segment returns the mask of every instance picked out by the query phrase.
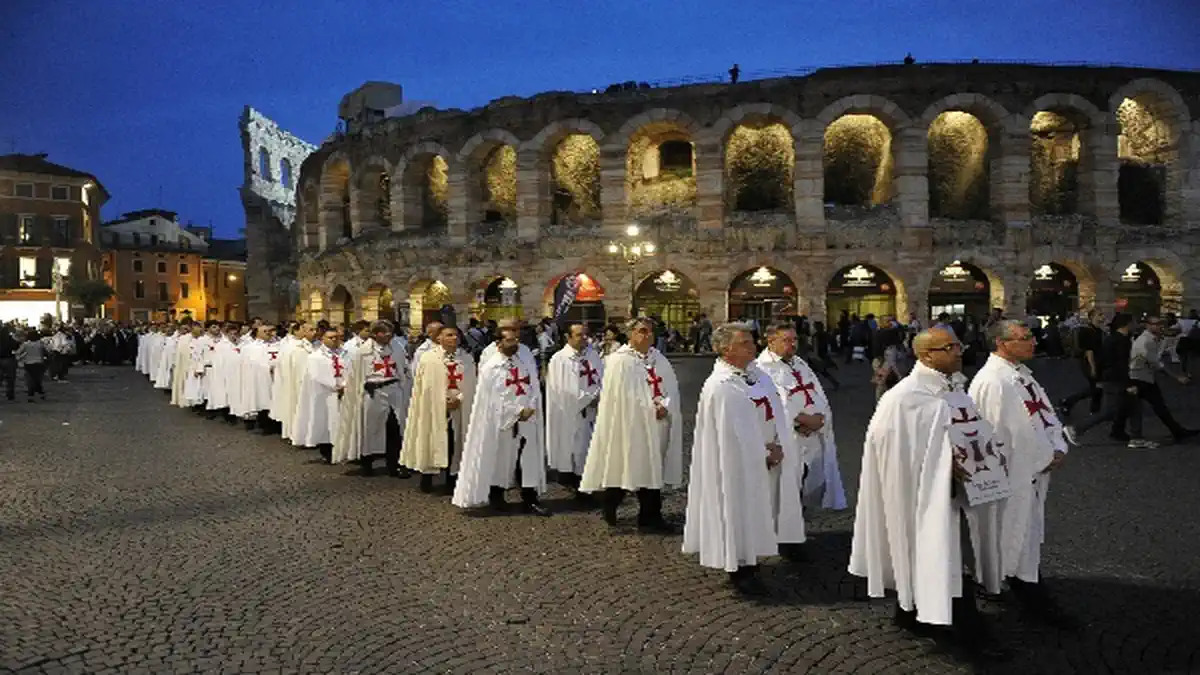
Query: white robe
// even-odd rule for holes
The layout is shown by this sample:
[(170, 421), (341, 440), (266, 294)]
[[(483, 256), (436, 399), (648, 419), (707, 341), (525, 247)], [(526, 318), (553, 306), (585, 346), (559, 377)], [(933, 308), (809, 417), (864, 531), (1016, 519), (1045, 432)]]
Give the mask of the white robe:
[[(272, 417), (281, 423), (281, 437), (285, 440), (292, 440), (294, 432), (295, 419), (299, 405), (300, 392), (305, 380), (305, 373), (310, 356), (315, 349), (312, 343), (304, 340), (296, 340), (285, 358), (285, 362), (281, 366), (289, 379), (283, 386), (282, 390), (288, 398), (286, 402), (279, 404), (273, 399), (272, 404)], [(279, 419), (273, 416), (276, 412), (280, 415)]]
[[(753, 392), (742, 371), (718, 358), (701, 392), (694, 433), (682, 551), (686, 554), (698, 553), (701, 566), (733, 572), (743, 565), (757, 565), (759, 558), (778, 555), (772, 504), (769, 473), (766, 464), (768, 439), (763, 435), (764, 416), (752, 401)], [(777, 418), (772, 417), (768, 425), (775, 428)]]
[(148, 341), (147, 339), (148, 347), (145, 374), (149, 376), (152, 384), (156, 377), (162, 351), (163, 345), (166, 340), (167, 336), (160, 332), (155, 332), (150, 334)]
[[(531, 349), (523, 343), (519, 343), (517, 356), (524, 365), (524, 366), (536, 374), (538, 370), (538, 365), (537, 360)], [(495, 341), (490, 344), (482, 351), (478, 362), (481, 367), (499, 355), (498, 346), (498, 341)]]
[[(544, 492), (546, 479), (545, 463), (544, 428), (535, 371), (531, 371), (518, 357), (507, 358), (500, 354), (480, 369), (458, 480), (452, 500), (453, 504), (461, 508), (470, 508), (486, 504), (492, 486), (507, 488), (514, 486), (515, 470), (519, 460), (521, 471), (521, 487), (533, 488), (539, 493)], [(532, 408), (535, 412), (526, 422), (517, 421), (523, 408)], [(520, 449), (522, 439), (525, 447)]]
[(795, 356), (787, 363), (769, 349), (761, 353), (755, 363), (774, 380), (780, 396), (785, 398), (789, 421), (799, 414), (824, 415), (825, 424), (817, 433), (806, 436), (797, 433), (789, 422), (793, 436), (805, 455), (804, 461), (809, 470), (804, 483), (805, 502), (811, 507), (820, 506), (827, 509), (842, 510), (848, 507), (837, 454), (831, 405), (817, 376), (803, 359)]
[(1002, 505), (1003, 570), (1005, 576), (1014, 576), (1027, 582), (1038, 582), (1040, 554), (1045, 532), (1045, 504), (1052, 474), (1044, 473), (1056, 453), (1068, 451), (1061, 424), (1045, 392), (1026, 366), (1013, 364), (993, 353), (972, 380), (970, 392), (984, 418), (994, 427), (997, 440), (1003, 444), (1013, 494)]
[(229, 407), (228, 373), (235, 367), (233, 360), (237, 356), (234, 345), (227, 337), (223, 336), (215, 342), (211, 354), (211, 365), (207, 377), (207, 400), (206, 409), (211, 410), (218, 410)]
[(230, 414), (239, 417), (245, 414), (243, 383), (246, 367), (242, 352), (243, 347), (251, 342), (249, 338), (243, 337), (230, 342), (231, 352), (228, 356), (228, 365), (225, 372), (225, 387), (227, 394), (227, 404)]
[(289, 358), (290, 352), (300, 344), (301, 340), (291, 335), (287, 335), (277, 342), (277, 362), (272, 383), (271, 400), (271, 406), (268, 412), (270, 418), (285, 425), (285, 419), (289, 418), (294, 411), (296, 397), (298, 393), (300, 382), (293, 379), (289, 370), (292, 362)]
[(187, 373), (183, 391), (181, 407), (200, 405), (205, 401), (207, 373), (210, 355), (213, 347), (211, 339), (206, 333), (193, 339), (189, 345), (189, 357), (187, 361)]
[[(387, 346), (381, 346), (374, 340), (366, 340), (355, 350), (347, 354), (348, 368), (346, 390), (339, 408), (339, 423), (333, 446), (332, 460), (335, 464), (386, 454), (386, 433), (388, 416), (394, 412), (402, 437), (411, 393), (411, 382), (404, 343), (395, 337)], [(397, 382), (376, 390), (373, 396), (365, 393), (364, 386), (367, 381), (389, 370)]]
[(568, 345), (551, 357), (546, 374), (546, 442), (550, 468), (558, 472), (579, 474), (583, 472), (596, 418), (596, 408), (593, 404), (599, 397), (603, 372), (603, 361), (595, 351), (586, 345), (581, 353)]
[(164, 338), (156, 364), (154, 375), (154, 387), (157, 389), (172, 390), (172, 375), (175, 363), (175, 354), (179, 339), (182, 335), (176, 334)]
[(254, 339), (241, 348), (242, 364), (242, 374), (240, 406), (240, 417), (251, 417), (270, 408), (273, 384), (274, 371), (278, 362), (275, 344)]
[(172, 369), (171, 392), (171, 404), (180, 407), (187, 407), (191, 405), (187, 401), (185, 388), (188, 380), (192, 373), (192, 345), (196, 338), (189, 333), (180, 336), (177, 341), (174, 356), (174, 365)]
[[(426, 350), (415, 368), (412, 394), (404, 427), (403, 445), (400, 456), (400, 464), (415, 471), (429, 474), (448, 469), (453, 476), (459, 472), (475, 394), (475, 366), (472, 358), (465, 350), (458, 349), (454, 359), (453, 389), (451, 389), (451, 373), (445, 350), (439, 346), (435, 349)], [(447, 400), (452, 397), (459, 399), (459, 409), (447, 410)], [(454, 446), (451, 452), (448, 435), (448, 423), (454, 426)]]
[[(895, 589), (899, 605), (906, 611), (916, 610), (918, 622), (949, 626), (952, 622), (952, 598), (963, 596), (960, 509), (969, 514), (980, 507), (964, 508), (964, 501), (952, 498), (953, 466), (955, 447), (950, 430), (956, 411), (948, 399), (963, 400), (961, 389), (966, 380), (959, 375), (951, 378), (917, 362), (912, 371), (881, 398), (867, 429), (849, 566), (849, 573), (866, 578), (869, 597), (884, 597), (886, 589)], [(997, 542), (976, 546), (977, 567), (997, 569), (999, 560), (986, 560), (989, 550), (998, 557)], [(992, 594), (1000, 591), (995, 573), (978, 578)], [(990, 528), (981, 535), (998, 538), (997, 528)]]
[[(682, 420), (677, 379), (668, 359), (652, 347), (645, 356), (626, 345), (604, 359), (605, 372), (595, 426), (580, 487), (582, 492), (594, 492), (610, 488), (620, 488), (630, 491), (676, 486), (682, 483)], [(668, 412), (664, 419), (656, 419), (655, 395)]]
[(147, 369), (148, 351), (150, 341), (149, 339), (152, 333), (146, 332), (137, 335), (138, 339), (135, 361), (135, 371), (141, 374), (147, 374)]
[(806, 539), (802, 497), (803, 493), (803, 452), (796, 441), (796, 435), (776, 385), (769, 375), (752, 361), (746, 372), (753, 381), (749, 386), (750, 401), (755, 405), (756, 415), (764, 441), (770, 443), (777, 443), (781, 446), (783, 455), (782, 461), (768, 472), (769, 486), (774, 529), (778, 543), (783, 544), (804, 543)]
[(324, 444), (332, 444), (337, 433), (338, 415), (340, 401), (338, 389), (344, 387), (346, 378), (346, 365), (343, 358), (323, 345), (308, 355), (308, 361), (304, 369), (304, 378), (299, 391), (296, 414), (293, 419), (293, 444), (302, 447), (312, 447)]

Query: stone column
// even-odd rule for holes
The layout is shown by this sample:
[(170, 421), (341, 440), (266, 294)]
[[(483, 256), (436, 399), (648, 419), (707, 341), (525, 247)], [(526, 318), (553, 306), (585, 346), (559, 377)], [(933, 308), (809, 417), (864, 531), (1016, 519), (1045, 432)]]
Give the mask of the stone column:
[(721, 139), (709, 134), (695, 139), (695, 155), (697, 202), (697, 225), (699, 230), (718, 230), (724, 227), (725, 206), (724, 151)]
[(792, 130), (794, 137), (795, 165), (793, 180), (794, 207), (798, 233), (805, 235), (819, 235), (824, 233), (826, 228), (824, 209), (824, 174), (823, 159), (824, 127), (816, 120), (803, 120), (797, 129)]
[(910, 126), (896, 130), (893, 141), (894, 165), (893, 171), (894, 197), (898, 205), (903, 233), (900, 239), (905, 247), (919, 250), (931, 248), (933, 243), (929, 217), (928, 154), (928, 128)]
[(1081, 176), (1080, 192), (1080, 206), (1083, 213), (1093, 216), (1101, 227), (1116, 228), (1120, 222), (1120, 210), (1118, 184), (1120, 162), (1118, 152), (1119, 125), (1112, 114), (1104, 114), (1104, 122), (1086, 131), (1081, 138), (1081, 146), (1086, 158), (1084, 162), (1090, 170), (1085, 172), (1088, 177), (1085, 182)]
[(600, 147), (600, 181), (601, 185), (600, 198), (602, 214), (602, 230), (609, 236), (619, 236), (628, 224), (628, 207), (626, 183), (626, 147), (622, 145), (610, 145)]
[(988, 150), (996, 152), (989, 165), (989, 198), (993, 219), (1005, 223), (1007, 229), (1006, 240), (1015, 246), (1028, 247), (1031, 243), (1026, 236), (1031, 218), (1029, 194), (1029, 181), (1032, 140), (1029, 130), (1030, 120), (1015, 115), (1004, 122), (1001, 129), (992, 131), (991, 136), (999, 140), (999, 147)]
[(517, 167), (516, 171), (517, 189), (517, 237), (522, 240), (530, 241), (539, 239), (542, 227), (548, 224), (548, 210), (552, 196), (548, 185), (551, 178), (548, 163), (537, 150), (525, 150), (517, 152)]
[(470, 207), (473, 202), (466, 166), (463, 162), (456, 162), (449, 167), (448, 186), (448, 238), (450, 243), (461, 245), (467, 243), (469, 226), (473, 217), (477, 217), (477, 214), (470, 213)]
[(1178, 183), (1179, 198), (1178, 218), (1186, 223), (1195, 223), (1200, 221), (1200, 119), (1191, 123), (1190, 128), (1185, 128), (1180, 135), (1177, 160), (1175, 168), (1180, 177)]

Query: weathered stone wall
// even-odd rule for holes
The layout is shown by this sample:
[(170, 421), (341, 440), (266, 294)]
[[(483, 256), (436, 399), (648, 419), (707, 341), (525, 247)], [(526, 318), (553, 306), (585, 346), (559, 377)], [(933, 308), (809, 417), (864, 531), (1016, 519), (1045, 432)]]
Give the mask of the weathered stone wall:
[[(1034, 269), (1054, 260), (1076, 274), (1082, 306), (1111, 307), (1122, 262), (1141, 259), (1161, 274), (1168, 306), (1200, 304), (1195, 284), (1200, 238), (1200, 127), (1198, 74), (1113, 68), (1077, 69), (1025, 66), (930, 66), (830, 69), (799, 78), (588, 95), (552, 92), (525, 99), (505, 97), (477, 110), (431, 110), (379, 123), (325, 145), (305, 161), (300, 178), (320, 184), (322, 174), (344, 161), (356, 169), (373, 162), (392, 168), (392, 226), (363, 230), (341, 245), (324, 236), (306, 237), (300, 249), (302, 297), (344, 292), (357, 300), (375, 283), (389, 287), (398, 303), (431, 278), (444, 282), (459, 309), (469, 310), (481, 281), (503, 275), (519, 283), (527, 317), (542, 314), (546, 286), (566, 271), (584, 271), (601, 283), (611, 315), (624, 313), (631, 282), (668, 267), (694, 282), (702, 309), (723, 318), (730, 280), (759, 265), (777, 267), (796, 283), (798, 311), (817, 317), (825, 313), (825, 287), (840, 268), (866, 262), (887, 271), (896, 290), (898, 314), (925, 314), (930, 280), (939, 268), (957, 259), (975, 264), (988, 273), (993, 301), (1020, 315)], [(1155, 118), (1157, 161), (1167, 157), (1162, 185), (1163, 225), (1121, 225), (1118, 178), (1122, 103), (1131, 97), (1143, 102)], [(865, 164), (875, 177), (868, 205), (826, 209), (826, 132), (838, 119), (851, 114), (871, 115), (887, 130), (887, 146)], [(784, 210), (740, 212), (733, 198), (748, 172), (729, 160), (748, 130), (777, 125), (791, 138), (791, 166), (772, 165), (767, 184), (791, 183)], [(568, 191), (572, 203), (598, 195), (597, 218), (555, 218), (555, 193), (565, 187), (557, 151), (563, 139), (583, 135), (596, 143), (594, 178), (577, 178)], [(446, 228), (432, 231), (395, 214), (431, 189), (430, 181), (401, 180), (413, 164), (432, 157), (445, 161)], [(495, 194), (484, 159), (499, 146), (510, 146), (515, 157), (515, 226), (483, 227), (480, 222)], [(1039, 175), (1030, 164), (1057, 150), (1034, 135), (1033, 117), (1046, 110), (1075, 122), (1073, 189), (1065, 165)], [(694, 148), (692, 175), (662, 176), (646, 169), (648, 153), (663, 140), (687, 140)], [(634, 219), (660, 250), (633, 269), (605, 251)], [(942, 148), (929, 131), (946, 111), (978, 121), (973, 131)], [(959, 208), (945, 209), (939, 193), (961, 197)]]

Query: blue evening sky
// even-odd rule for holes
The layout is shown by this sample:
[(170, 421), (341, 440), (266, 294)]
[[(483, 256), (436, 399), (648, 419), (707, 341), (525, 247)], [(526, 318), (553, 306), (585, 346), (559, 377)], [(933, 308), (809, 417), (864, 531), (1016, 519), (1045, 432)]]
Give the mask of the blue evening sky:
[(214, 224), (220, 236), (236, 236), (243, 220), (238, 191), (243, 175), (237, 120), (244, 104), (251, 104), (300, 137), (317, 144), (334, 129), (339, 98), (368, 79), (402, 83), (407, 99), (433, 101), (440, 107), (474, 107), (508, 94), (527, 95), (551, 89), (579, 90), (625, 80), (649, 81), (722, 73), (736, 61), (751, 78), (756, 71), (871, 62), (898, 62), (910, 50), (920, 62), (969, 58), (1138, 64), (1169, 68), (1200, 68), (1199, 5), (1196, 0), (1158, 0), (1146, 4), (1121, 0), (1050, 0), (805, 2), (605, 0), (441, 1), (267, 0), (0, 0), (0, 152), (48, 152), (51, 160), (96, 174), (114, 196), (104, 210), (105, 220), (138, 208), (159, 207), (179, 211), (181, 219)]

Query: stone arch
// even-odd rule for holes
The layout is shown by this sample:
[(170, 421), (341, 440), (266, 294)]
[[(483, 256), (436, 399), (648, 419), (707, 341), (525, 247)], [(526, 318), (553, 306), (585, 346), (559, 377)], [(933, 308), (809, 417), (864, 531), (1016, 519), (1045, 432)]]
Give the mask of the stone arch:
[(719, 142), (724, 182), (724, 206), (726, 211), (763, 211), (778, 210), (792, 213), (795, 209), (795, 167), (799, 143), (803, 130), (803, 122), (797, 114), (781, 106), (767, 103), (737, 105), (730, 109), (712, 125), (706, 134)]
[(258, 168), (257, 172), (261, 180), (268, 182), (272, 182), (271, 159), (270, 153), (265, 146), (258, 147)]
[(1187, 292), (1186, 283), (1189, 267), (1176, 252), (1161, 248), (1141, 248), (1123, 251), (1117, 263), (1109, 271), (1110, 279), (1119, 280), (1130, 265), (1139, 262), (1151, 268), (1158, 279), (1160, 285), (1161, 303), (1160, 311), (1164, 314), (1171, 312), (1179, 316), (1184, 316), (1184, 301)]
[(397, 162), (390, 180), (392, 228), (397, 231), (423, 228), (444, 229), (448, 223), (449, 209), (449, 169), (450, 153), (438, 143), (427, 141), (408, 147)]
[(305, 312), (300, 318), (305, 318), (314, 322), (321, 320), (325, 318), (325, 308), (326, 304), (324, 295), (318, 288), (308, 288), (302, 297), (304, 303), (303, 305)]
[(355, 235), (381, 228), (391, 228), (390, 177), (393, 169), (387, 159), (380, 156), (371, 156), (355, 167), (351, 180), (352, 215)]
[[(764, 323), (777, 317), (807, 314), (801, 302), (800, 292), (805, 280), (793, 266), (782, 260), (758, 259), (748, 265), (743, 263), (731, 264), (725, 285), (726, 295), (726, 317), (731, 321), (741, 314)], [(763, 270), (767, 272), (762, 279), (752, 282), (749, 289), (746, 283)]]
[(453, 293), (448, 285), (440, 279), (428, 277), (420, 277), (409, 284), (409, 302), (410, 322), (412, 327), (418, 330), (423, 330), (425, 325), (440, 317), (441, 308), (445, 305), (453, 305)]
[[(697, 200), (697, 138), (701, 129), (690, 117), (680, 111), (658, 108), (641, 113), (627, 121), (610, 140), (609, 147), (619, 145), (624, 154), (624, 192), (629, 218), (651, 217), (665, 213), (682, 211), (690, 213)], [(681, 153), (685, 145), (690, 151), (690, 158)], [(666, 157), (667, 167), (663, 167), (664, 151), (671, 148)]]
[(1051, 93), (1039, 97), (1027, 108), (1025, 117), (1029, 119), (1031, 140), (1029, 195), (1031, 213), (1053, 215), (1080, 213), (1097, 216), (1096, 186), (1099, 168), (1105, 164), (1103, 136), (1108, 126), (1107, 116), (1081, 95), (1065, 93)]
[[(993, 307), (1006, 311), (1012, 306), (1012, 293), (1016, 290), (1013, 281), (995, 259), (994, 255), (980, 249), (967, 249), (956, 252), (950, 251), (942, 252), (935, 256), (930, 266), (921, 266), (925, 274), (914, 279), (914, 288), (910, 289), (912, 293), (918, 294), (925, 299), (925, 305), (928, 314), (932, 314), (931, 287), (935, 276), (956, 262), (978, 269), (986, 277), (987, 289), (986, 306), (971, 315), (982, 322)], [(923, 321), (934, 317), (925, 316), (920, 317)]]
[[(890, 308), (896, 317), (903, 317), (914, 311), (910, 301), (911, 295), (910, 289), (911, 285), (900, 273), (899, 269), (889, 261), (883, 262), (858, 255), (850, 254), (837, 257), (825, 268), (821, 276), (820, 290), (823, 294), (823, 301), (818, 309), (829, 325), (835, 324), (841, 312), (830, 301), (830, 289), (839, 275), (859, 265), (876, 268), (888, 277), (887, 281), (891, 287), (890, 292), (894, 299), (894, 305)], [(874, 295), (888, 294), (886, 293), (874, 293)], [(876, 312), (877, 320), (881, 316)]]
[(1117, 117), (1119, 170), (1118, 193), (1120, 217), (1123, 222), (1142, 224), (1176, 223), (1186, 220), (1189, 207), (1185, 202), (1184, 195), (1190, 161), (1186, 133), (1191, 121), (1188, 107), (1179, 93), (1173, 87), (1155, 78), (1142, 78), (1130, 82), (1118, 89), (1109, 99), (1109, 111)]
[(334, 324), (340, 323), (345, 327), (353, 323), (355, 308), (354, 296), (345, 285), (339, 284), (329, 293), (326, 316)]
[(523, 318), (523, 295), (531, 291), (512, 275), (501, 273), (493, 273), (478, 278), (474, 284), (474, 296), (469, 306), (469, 312), (472, 317), (485, 321), (489, 320), (516, 319)]
[(302, 226), (298, 229), (301, 249), (317, 249), (320, 245), (321, 224), (320, 219), (319, 189), (317, 180), (309, 179), (298, 193), (297, 198), (297, 216), (300, 220)]
[(362, 319), (372, 321), (383, 319), (392, 320), (394, 316), (394, 300), (392, 291), (386, 284), (377, 282), (367, 287), (360, 300), (361, 314)]
[(860, 94), (847, 96), (832, 102), (819, 112), (815, 119), (822, 128), (826, 127), (838, 118), (848, 114), (867, 114), (877, 117), (893, 131), (910, 126), (913, 122), (909, 115), (898, 105), (889, 99), (878, 95)]
[(1004, 107), (981, 94), (964, 93), (949, 95), (930, 105), (920, 117), (919, 126), (926, 134), (930, 217), (945, 217), (962, 220), (985, 220), (998, 213), (1001, 202), (1003, 173), (1000, 163), (1006, 151), (1004, 140), (1015, 137), (1028, 138), (1028, 133)]
[(479, 133), (468, 140), (456, 157), (456, 163), (463, 173), (463, 194), (465, 198), (465, 212), (468, 224), (497, 221), (515, 222), (517, 210), (517, 188), (516, 153), (520, 140), (508, 130), (492, 128)]
[(541, 293), (535, 299), (533, 291), (523, 297), (527, 313), (540, 312), (541, 316), (553, 316), (555, 309), (554, 304), (556, 287), (567, 274), (577, 274), (583, 277), (575, 301), (559, 319), (561, 325), (565, 326), (575, 322), (584, 324), (592, 335), (602, 335), (609, 317), (606, 297), (611, 291), (601, 279), (604, 273), (582, 266), (578, 266), (554, 274), (541, 287)]
[(634, 309), (637, 315), (657, 316), (668, 326), (685, 334), (693, 316), (703, 312), (701, 301), (704, 294), (695, 277), (688, 274), (677, 265), (667, 264), (638, 276), (634, 289)]
[(348, 157), (340, 151), (331, 154), (323, 163), (320, 177), (319, 212), (320, 241), (320, 250), (328, 250), (340, 242), (350, 240), (353, 235), (352, 227), (350, 187), (351, 167)]
[(532, 193), (532, 205), (527, 199), (522, 207), (522, 212), (533, 208), (540, 226), (548, 223), (552, 225), (587, 222), (601, 218), (600, 148), (605, 136), (603, 130), (590, 120), (575, 118), (551, 123), (521, 145), (519, 154), (522, 173), (532, 171), (533, 186), (520, 186), (522, 194)]
[(1077, 285), (1078, 301), (1077, 310), (1085, 312), (1098, 307), (1111, 307), (1113, 290), (1105, 266), (1082, 255), (1059, 250), (1051, 247), (1040, 247), (1034, 251), (1032, 259), (1034, 263), (1014, 276), (1024, 283), (1024, 288), (1028, 290), (1037, 270), (1043, 266), (1052, 263), (1062, 266), (1071, 272)]

